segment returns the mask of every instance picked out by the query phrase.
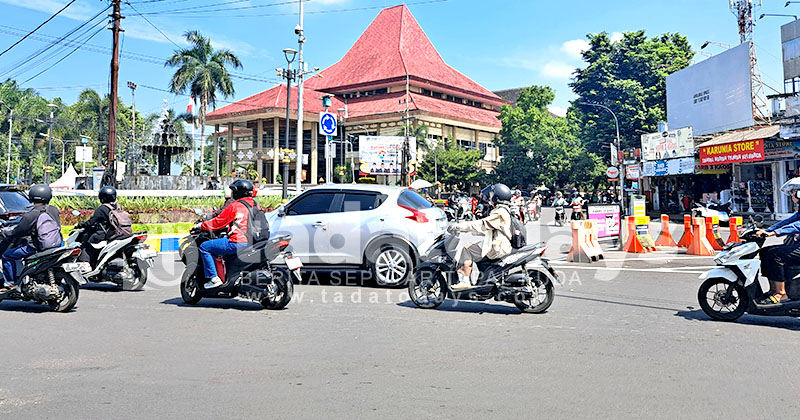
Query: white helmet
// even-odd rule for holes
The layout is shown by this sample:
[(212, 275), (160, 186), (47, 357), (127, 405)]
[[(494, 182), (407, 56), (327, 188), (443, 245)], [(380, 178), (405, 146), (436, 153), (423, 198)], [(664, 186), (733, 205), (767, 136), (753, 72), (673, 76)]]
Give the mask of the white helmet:
[(781, 192), (791, 196), (796, 194), (799, 199), (800, 197), (800, 177), (796, 177), (789, 180), (781, 186)]

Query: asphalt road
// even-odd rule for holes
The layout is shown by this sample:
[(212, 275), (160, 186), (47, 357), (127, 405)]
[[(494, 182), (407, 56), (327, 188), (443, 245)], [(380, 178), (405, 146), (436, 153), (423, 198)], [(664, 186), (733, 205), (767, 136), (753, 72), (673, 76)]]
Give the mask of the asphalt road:
[(567, 229), (531, 228), (531, 235), (550, 238), (548, 252), (563, 277), (554, 304), (545, 315), (521, 314), (507, 303), (446, 302), (439, 310), (419, 310), (410, 303), (404, 290), (337, 284), (339, 278), (326, 277), (296, 287), (296, 299), (285, 310), (273, 312), (247, 301), (203, 300), (196, 308), (183, 305), (177, 285), (182, 268), (172, 254), (163, 255), (146, 291), (135, 293), (102, 286), (82, 290), (76, 311), (56, 315), (30, 303), (1, 302), (3, 364), (0, 368), (0, 419), (266, 418), (619, 418), (623, 419), (798, 418), (800, 404), (795, 397), (798, 387), (796, 355), (800, 319), (744, 317), (735, 323), (712, 322), (697, 308), (697, 275), (714, 263), (709, 259), (665, 252), (636, 257), (609, 251), (603, 263), (575, 265), (561, 261), (569, 235)]

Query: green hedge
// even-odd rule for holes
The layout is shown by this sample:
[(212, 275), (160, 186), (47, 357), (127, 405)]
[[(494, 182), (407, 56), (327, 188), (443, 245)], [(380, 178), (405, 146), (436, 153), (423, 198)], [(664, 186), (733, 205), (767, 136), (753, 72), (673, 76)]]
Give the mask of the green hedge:
[[(119, 197), (118, 202), (122, 208), (131, 213), (146, 213), (167, 210), (192, 209), (197, 208), (205, 210), (221, 207), (225, 201), (223, 196), (217, 197), (177, 197), (173, 196), (161, 197)], [(50, 203), (61, 210), (90, 210), (100, 206), (97, 197), (84, 196), (56, 196)], [(280, 206), (281, 196), (273, 195), (271, 196), (257, 197), (259, 204), (266, 209), (272, 209)]]

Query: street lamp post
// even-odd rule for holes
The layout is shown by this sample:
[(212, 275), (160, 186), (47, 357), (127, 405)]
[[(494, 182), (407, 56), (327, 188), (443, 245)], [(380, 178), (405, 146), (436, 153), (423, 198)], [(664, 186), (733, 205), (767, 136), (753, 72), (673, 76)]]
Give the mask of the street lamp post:
[[(286, 108), (286, 119), (285, 136), (283, 164), (282, 179), (282, 199), (285, 201), (288, 197), (288, 186), (289, 168), (290, 160), (288, 156), (289, 148), (290, 124), (290, 111), (291, 83), (297, 72), (290, 67), (295, 58), (297, 50), (289, 48), (283, 50), (287, 64), (287, 68), (278, 70), (279, 77), (285, 77), (287, 81)], [(301, 158), (299, 155), (297, 158)]]
[(13, 109), (7, 106), (4, 102), (0, 101), (0, 103), (9, 110), (9, 131), (8, 140), (7, 161), (6, 184), (10, 184), (11, 162), (11, 151), (12, 139), (13, 117)]
[(53, 136), (54, 114), (55, 110), (59, 108), (57, 105), (51, 103), (47, 105), (50, 109), (50, 116), (47, 122), (49, 127), (48, 132), (48, 148), (46, 162), (46, 166), (44, 174), (44, 183), (48, 185), (50, 180), (51, 162), (52, 144)]
[[(616, 140), (617, 154), (621, 151), (621, 146), (619, 130), (619, 125), (617, 117), (615, 113), (608, 107), (604, 105), (595, 103), (583, 102), (579, 102), (579, 104), (601, 108), (609, 112), (613, 117), (615, 122), (616, 132)], [(620, 177), (620, 200), (622, 215), (625, 211), (625, 194), (624, 179), (625, 171), (624, 165), (619, 165), (623, 167), (619, 169)], [(622, 241), (620, 241), (620, 246), (622, 246)]]

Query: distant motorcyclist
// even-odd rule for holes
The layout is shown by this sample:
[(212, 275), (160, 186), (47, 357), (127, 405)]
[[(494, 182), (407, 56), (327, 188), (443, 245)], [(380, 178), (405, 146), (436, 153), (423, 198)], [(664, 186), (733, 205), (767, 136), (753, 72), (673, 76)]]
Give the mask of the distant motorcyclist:
[(562, 207), (568, 205), (568, 202), (563, 198), (563, 194), (559, 191), (557, 192), (556, 193), (556, 197), (552, 205), (554, 207)]
[(117, 203), (117, 192), (115, 188), (111, 186), (103, 186), (98, 193), (98, 198), (101, 204), (94, 212), (90, 219), (75, 225), (75, 229), (84, 229), (86, 239), (81, 244), (82, 253), (78, 261), (90, 262), (93, 267), (96, 264), (99, 251), (94, 245), (107, 241), (121, 238), (126, 235), (118, 235), (111, 221), (111, 212), (114, 210), (122, 210)]
[(572, 199), (571, 204), (573, 211), (571, 216), (573, 220), (583, 220), (583, 206), (585, 201), (583, 197), (582, 197), (576, 193)]
[(250, 220), (250, 212), (248, 206), (252, 208), (257, 205), (254, 200), (254, 186), (249, 180), (239, 179), (230, 184), (231, 195), (234, 202), (229, 205), (217, 216), (212, 219), (196, 225), (191, 229), (213, 231), (228, 229), (228, 237), (210, 240), (203, 243), (198, 250), (203, 261), (204, 273), (207, 281), (204, 286), (207, 289), (221, 286), (223, 282), (218, 275), (214, 258), (216, 256), (235, 255), (240, 250), (247, 247), (249, 243), (247, 234)]
[[(760, 254), (762, 272), (770, 281), (774, 293), (761, 303), (766, 304), (777, 304), (788, 300), (785, 284), (785, 265), (800, 265), (800, 240), (796, 239), (800, 231), (800, 209), (789, 218), (775, 224), (764, 230), (759, 230), (756, 235), (769, 237), (776, 236), (795, 235), (794, 239), (785, 244), (765, 247), (761, 249)], [(800, 177), (788, 181), (781, 187), (781, 191), (790, 195), (794, 205), (797, 206), (800, 201)]]
[(30, 189), (28, 197), (35, 206), (20, 218), (19, 223), (12, 228), (2, 230), (3, 243), (10, 244), (25, 237), (31, 237), (31, 241), (6, 250), (2, 255), (2, 260), (4, 280), (4, 291), (16, 287), (21, 263), (23, 259), (36, 253), (61, 246), (63, 241), (60, 231), (61, 227), (59, 210), (49, 204), (52, 198), (52, 189), (46, 184), (37, 184)]
[(511, 237), (511, 211), (508, 206), (512, 191), (504, 184), (494, 184), (489, 193), (488, 201), (494, 203), (494, 208), (487, 217), (475, 221), (455, 223), (447, 229), (451, 232), (470, 232), (474, 234), (484, 236), (482, 243), (474, 243), (463, 248), (459, 260), (461, 266), (458, 271), (459, 282), (452, 287), (456, 289), (463, 289), (472, 287), (470, 279), (472, 272), (473, 263), (485, 257), (491, 259), (497, 259), (507, 256), (512, 252)]

